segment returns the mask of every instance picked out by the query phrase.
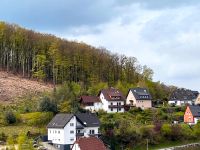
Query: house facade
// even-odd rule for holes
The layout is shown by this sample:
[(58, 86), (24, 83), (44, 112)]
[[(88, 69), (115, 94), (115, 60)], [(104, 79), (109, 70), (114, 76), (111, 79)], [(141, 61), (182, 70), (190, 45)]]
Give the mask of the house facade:
[(195, 104), (198, 96), (198, 92), (196, 91), (192, 91), (187, 89), (183, 89), (184, 88), (180, 89), (176, 89), (170, 96), (168, 103), (169, 105), (180, 106), (191, 105)]
[(195, 101), (195, 105), (200, 105), (200, 95), (199, 93)]
[(125, 98), (121, 92), (117, 89), (111, 87), (111, 88), (101, 90), (98, 95), (102, 103), (102, 109), (107, 112), (109, 113), (124, 112), (124, 108)]
[(95, 137), (84, 137), (80, 138), (73, 144), (72, 149), (73, 150), (107, 150), (107, 149), (104, 144), (101, 140)]
[(102, 109), (102, 103), (100, 99), (98, 98), (100, 97), (94, 96), (81, 96), (80, 101), (80, 103), (82, 107), (83, 108), (87, 110), (90, 110), (91, 112), (100, 111), (98, 110)]
[(74, 142), (81, 137), (86, 137), (93, 136), (98, 137), (99, 133), (100, 122), (96, 115), (95, 114), (87, 113), (81, 113), (77, 114), (57, 114), (50, 122), (47, 127), (48, 131), (48, 141), (52, 143), (55, 147), (61, 150), (70, 150)]
[(197, 106), (192, 105), (191, 106), (187, 106), (184, 116), (184, 122), (191, 125), (195, 124), (199, 121), (200, 117), (200, 106), (195, 105)]
[(146, 88), (141, 88), (137, 87), (139, 88), (133, 88), (129, 89), (126, 99), (126, 105), (130, 106), (131, 107), (139, 107), (143, 109), (151, 108), (152, 106), (152, 97), (151, 95)]

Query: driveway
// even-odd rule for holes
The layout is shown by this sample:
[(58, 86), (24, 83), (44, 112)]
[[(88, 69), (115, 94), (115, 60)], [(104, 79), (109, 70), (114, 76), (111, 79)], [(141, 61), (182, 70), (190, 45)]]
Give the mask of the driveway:
[(49, 150), (60, 150), (56, 148), (46, 142), (42, 142), (42, 145)]

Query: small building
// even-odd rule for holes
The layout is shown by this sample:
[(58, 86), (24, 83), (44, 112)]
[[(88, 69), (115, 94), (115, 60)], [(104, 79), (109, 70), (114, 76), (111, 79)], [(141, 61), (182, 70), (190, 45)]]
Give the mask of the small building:
[(102, 109), (107, 112), (110, 113), (120, 112), (124, 112), (124, 108), (125, 98), (122, 93), (122, 92), (117, 89), (116, 89), (112, 87), (110, 88), (101, 90), (98, 95), (102, 103)]
[(146, 88), (142, 88), (138, 87), (137, 88), (133, 88), (129, 89), (126, 100), (126, 105), (130, 106), (131, 107), (139, 107), (143, 109), (151, 108), (152, 106), (152, 97), (148, 90)]
[(182, 88), (180, 89), (176, 89), (170, 96), (168, 103), (169, 105), (180, 106), (184, 106), (189, 104), (190, 105), (194, 104), (197, 99), (197, 95), (198, 96), (196, 92), (197, 91), (193, 91), (186, 89)]
[(200, 117), (200, 106), (196, 105), (197, 106), (193, 105), (188, 105), (190, 106), (187, 106), (184, 116), (184, 122), (190, 124), (190, 125), (195, 124), (199, 121)]
[(94, 136), (98, 137), (99, 132), (100, 122), (96, 115), (91, 113), (80, 113), (76, 114), (57, 114), (50, 122), (47, 126), (48, 132), (48, 141), (52, 143), (55, 147), (61, 150), (70, 150), (72, 145), (75, 141), (81, 137), (85, 137)]
[(83, 137), (81, 138), (80, 138), (77, 140), (76, 141), (73, 145), (71, 150), (107, 150), (107, 149), (103, 142), (99, 139), (95, 137)]
[(91, 112), (100, 111), (98, 110), (102, 109), (102, 103), (98, 96), (81, 96), (80, 101), (80, 103), (83, 108), (87, 110), (90, 110)]

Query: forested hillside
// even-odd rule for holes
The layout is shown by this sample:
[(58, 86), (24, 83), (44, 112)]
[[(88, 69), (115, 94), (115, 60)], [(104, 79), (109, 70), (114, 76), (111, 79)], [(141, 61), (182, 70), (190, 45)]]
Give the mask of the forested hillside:
[(97, 48), (87, 45), (88, 44), (64, 40), (48, 34), (43, 34), (22, 28), (16, 25), (0, 22), (0, 68), (8, 72), (21, 75), (28, 78), (33, 78), (47, 82), (53, 83), (54, 85), (62, 83), (65, 81), (80, 83), (87, 89), (91, 86), (97, 83), (104, 82), (108, 84), (108, 86), (113, 86), (120, 82), (122, 85), (127, 87), (128, 84), (132, 86), (145, 86), (149, 88), (154, 97), (154, 98), (161, 99), (167, 98), (171, 90), (171, 88), (159, 82), (152, 82), (153, 71), (146, 66), (141, 66), (135, 57), (129, 57), (122, 55), (110, 53), (109, 51), (103, 48)]

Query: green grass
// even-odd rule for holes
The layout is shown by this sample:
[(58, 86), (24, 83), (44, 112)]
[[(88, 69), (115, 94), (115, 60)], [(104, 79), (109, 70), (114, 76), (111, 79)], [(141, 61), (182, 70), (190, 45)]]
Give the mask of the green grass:
[(40, 133), (42, 134), (46, 132), (45, 128), (39, 128), (31, 126), (21, 125), (14, 125), (12, 126), (8, 126), (0, 127), (0, 133), (2, 133), (2, 132), (6, 134), (7, 135), (14, 135), (25, 134), (29, 131), (32, 133)]
[[(157, 150), (162, 148), (166, 148), (170, 147), (183, 145), (188, 144), (200, 142), (200, 140), (192, 140), (190, 141), (165, 141), (165, 142), (158, 145), (152, 145), (154, 146), (150, 145), (149, 146), (149, 150)], [(146, 149), (146, 145), (142, 146), (139, 146), (133, 149), (134, 150), (145, 150)]]

